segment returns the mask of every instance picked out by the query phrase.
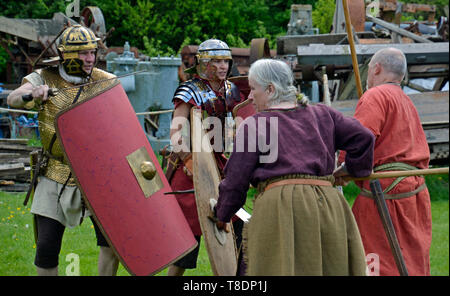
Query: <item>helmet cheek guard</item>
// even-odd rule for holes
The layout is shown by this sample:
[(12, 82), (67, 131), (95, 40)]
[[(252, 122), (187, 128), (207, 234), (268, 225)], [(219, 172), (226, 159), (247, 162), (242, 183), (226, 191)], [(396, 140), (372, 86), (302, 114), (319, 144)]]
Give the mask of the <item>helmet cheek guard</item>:
[(64, 58), (62, 64), (67, 74), (77, 76), (87, 76), (88, 74), (83, 71), (83, 60), (79, 59), (78, 52), (73, 52), (69, 53), (67, 52), (63, 54)]

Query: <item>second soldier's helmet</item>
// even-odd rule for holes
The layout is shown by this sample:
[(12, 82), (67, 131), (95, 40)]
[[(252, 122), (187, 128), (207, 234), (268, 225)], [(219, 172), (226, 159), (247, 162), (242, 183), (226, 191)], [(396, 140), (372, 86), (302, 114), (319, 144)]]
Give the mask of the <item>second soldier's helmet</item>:
[(62, 34), (59, 40), (57, 48), (60, 54), (60, 58), (62, 59), (62, 64), (68, 75), (83, 76), (85, 74), (82, 70), (83, 61), (79, 59), (78, 52), (84, 50), (97, 49), (98, 44), (97, 44), (100, 39), (96, 37), (94, 33), (88, 28), (84, 27), (80, 25), (74, 25), (67, 28)]
[(228, 75), (230, 74), (232, 66), (233, 60), (232, 62), (232, 57), (231, 50), (226, 43), (220, 40), (216, 39), (210, 39), (201, 43), (198, 48), (196, 56), (196, 65), (190, 69), (196, 70), (197, 74), (201, 77), (206, 79), (205, 70), (206, 72), (207, 64), (213, 59), (220, 59), (229, 60), (229, 64)]

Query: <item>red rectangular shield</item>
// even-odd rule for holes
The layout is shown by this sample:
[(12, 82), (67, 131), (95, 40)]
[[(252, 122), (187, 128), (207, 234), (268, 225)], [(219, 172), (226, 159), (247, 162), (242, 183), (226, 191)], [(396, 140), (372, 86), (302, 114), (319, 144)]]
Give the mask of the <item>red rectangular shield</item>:
[[(58, 114), (55, 121), (57, 132), (67, 159), (89, 209), (94, 216), (101, 230), (123, 265), (132, 275), (151, 275), (163, 269), (193, 249), (197, 243), (177, 202), (173, 195), (164, 195), (165, 192), (172, 191), (124, 90), (120, 84), (116, 84), (102, 93), (74, 105)], [(143, 177), (140, 170), (140, 165), (144, 160), (153, 163), (157, 173), (151, 180)]]

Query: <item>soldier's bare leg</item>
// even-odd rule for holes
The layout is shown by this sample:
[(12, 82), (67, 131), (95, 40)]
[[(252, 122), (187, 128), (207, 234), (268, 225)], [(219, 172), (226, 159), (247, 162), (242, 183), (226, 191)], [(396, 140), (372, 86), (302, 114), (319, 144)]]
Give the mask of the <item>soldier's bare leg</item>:
[(113, 251), (110, 247), (106, 247), (100, 246), (100, 250), (98, 260), (98, 270), (99, 276), (115, 276), (117, 273), (119, 261), (117, 257)]
[(37, 275), (40, 276), (58, 276), (58, 267), (50, 268), (43, 268), (37, 267)]
[(173, 265), (169, 266), (167, 275), (170, 276), (183, 276), (185, 269), (177, 266), (176, 265)]

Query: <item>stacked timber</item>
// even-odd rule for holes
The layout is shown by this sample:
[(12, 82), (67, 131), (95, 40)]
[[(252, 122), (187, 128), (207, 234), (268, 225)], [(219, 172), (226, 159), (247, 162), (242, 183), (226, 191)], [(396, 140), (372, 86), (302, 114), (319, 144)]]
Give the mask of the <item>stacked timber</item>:
[(0, 191), (8, 191), (23, 192), (27, 190), (30, 182), (30, 153), (39, 149), (39, 147), (31, 147), (27, 145), (28, 139), (0, 139)]
[[(430, 151), (430, 165), (444, 165), (448, 164), (450, 151), (449, 146), (449, 91), (433, 91), (408, 95), (415, 106), (417, 110), (426, 136)], [(347, 116), (353, 116), (358, 100), (338, 100), (333, 102), (331, 106)]]

